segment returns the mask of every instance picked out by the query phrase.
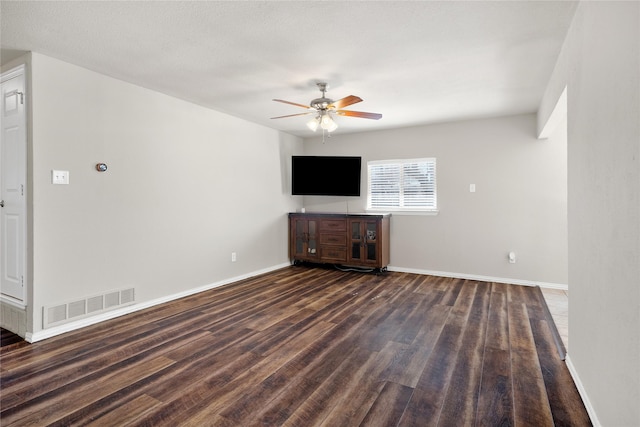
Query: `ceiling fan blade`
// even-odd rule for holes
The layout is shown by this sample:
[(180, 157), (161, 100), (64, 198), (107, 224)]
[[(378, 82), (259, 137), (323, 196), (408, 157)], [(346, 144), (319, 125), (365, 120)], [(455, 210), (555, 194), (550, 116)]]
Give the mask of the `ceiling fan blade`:
[(301, 113), (288, 115), (280, 116), (276, 117), (272, 117), (271, 119), (288, 118), (286, 117), (300, 116), (312, 114), (315, 113), (310, 111), (310, 112)]
[(382, 114), (378, 113), (361, 112), (357, 111), (342, 110), (338, 110), (334, 112), (341, 116), (346, 116), (364, 118), (378, 120), (382, 118)]
[(346, 97), (333, 102), (332, 104), (329, 104), (327, 108), (333, 108), (338, 109), (360, 102), (362, 102), (362, 99), (358, 97), (353, 95), (350, 95)]
[(313, 109), (310, 106), (292, 102), (284, 100), (278, 99), (273, 99), (273, 101), (284, 103), (296, 106), (307, 109)]

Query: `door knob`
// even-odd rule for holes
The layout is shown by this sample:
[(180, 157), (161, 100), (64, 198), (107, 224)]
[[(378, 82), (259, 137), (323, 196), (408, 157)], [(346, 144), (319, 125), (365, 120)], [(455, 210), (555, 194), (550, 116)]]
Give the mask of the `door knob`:
[(0, 203), (0, 207), (4, 207), (4, 200), (1, 200)]

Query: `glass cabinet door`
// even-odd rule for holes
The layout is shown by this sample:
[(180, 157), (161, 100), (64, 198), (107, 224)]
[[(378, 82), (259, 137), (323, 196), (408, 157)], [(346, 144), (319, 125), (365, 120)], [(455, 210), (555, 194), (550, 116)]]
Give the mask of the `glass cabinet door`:
[(317, 220), (297, 219), (294, 222), (294, 246), (295, 256), (302, 257), (316, 257), (317, 253)]
[(351, 241), (350, 239), (351, 245), (351, 259), (360, 260), (362, 256), (362, 244), (361, 221), (351, 221)]
[(378, 228), (376, 220), (356, 219), (351, 219), (349, 223), (350, 231), (350, 248), (349, 255), (351, 261), (377, 264), (378, 260)]
[(366, 259), (369, 261), (377, 261), (377, 224), (374, 222), (366, 222), (366, 232), (365, 236), (366, 248)]
[(295, 232), (295, 255), (303, 255), (305, 252), (305, 240), (304, 221), (299, 220), (295, 220), (294, 224)]
[(307, 247), (307, 256), (315, 257), (317, 253), (317, 222), (314, 220), (308, 220)]

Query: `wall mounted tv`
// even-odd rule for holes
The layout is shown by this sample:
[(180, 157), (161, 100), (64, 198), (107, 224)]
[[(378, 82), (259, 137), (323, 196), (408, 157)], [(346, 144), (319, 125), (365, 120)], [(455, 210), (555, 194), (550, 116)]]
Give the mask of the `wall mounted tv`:
[(361, 170), (361, 157), (333, 156), (292, 156), (292, 195), (340, 196), (360, 196)]

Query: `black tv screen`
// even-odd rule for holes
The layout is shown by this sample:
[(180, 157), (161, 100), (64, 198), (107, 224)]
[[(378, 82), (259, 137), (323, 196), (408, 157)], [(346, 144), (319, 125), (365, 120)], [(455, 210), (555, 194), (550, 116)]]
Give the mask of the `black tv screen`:
[(361, 157), (335, 156), (292, 156), (292, 195), (342, 196), (360, 196), (361, 170)]

